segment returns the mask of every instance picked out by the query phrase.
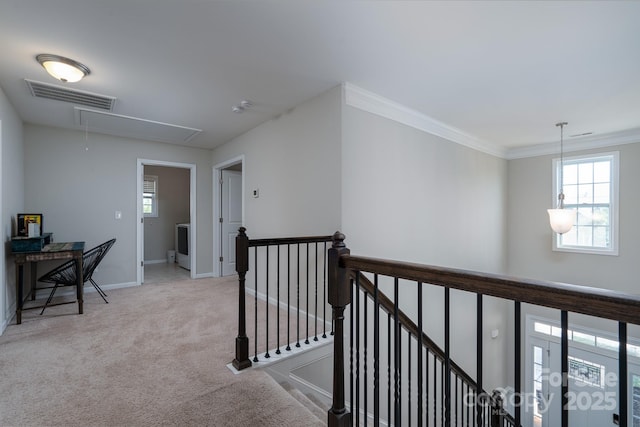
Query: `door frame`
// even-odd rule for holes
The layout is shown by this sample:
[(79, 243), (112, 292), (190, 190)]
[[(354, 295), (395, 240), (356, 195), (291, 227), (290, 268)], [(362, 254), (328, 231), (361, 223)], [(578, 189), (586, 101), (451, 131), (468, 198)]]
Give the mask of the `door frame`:
[(222, 170), (238, 164), (242, 164), (242, 194), (241, 198), (242, 214), (241, 212), (242, 220), (241, 220), (243, 227), (245, 224), (245, 205), (244, 201), (246, 176), (245, 155), (243, 154), (217, 164), (213, 166), (212, 180), (213, 196), (213, 210), (214, 214), (212, 218), (213, 237), (212, 242), (213, 246), (212, 250), (213, 256), (212, 264), (214, 277), (222, 277), (222, 272), (221, 263), (219, 260), (222, 255), (221, 250), (221, 239), (222, 239), (219, 220), (222, 211), (221, 198), (220, 179)]
[(136, 192), (137, 196), (136, 207), (136, 239), (137, 243), (136, 258), (136, 284), (139, 285), (143, 284), (144, 278), (144, 268), (143, 264), (144, 256), (143, 189), (144, 173), (144, 166), (159, 166), (189, 169), (190, 173), (190, 233), (189, 237), (190, 263), (190, 276), (192, 279), (196, 277), (196, 264), (197, 254), (196, 250), (197, 246), (193, 237), (197, 235), (196, 228), (197, 224), (196, 219), (196, 164), (137, 158)]
[[(533, 376), (533, 359), (531, 350), (535, 344), (542, 342), (554, 343), (560, 346), (560, 338), (556, 336), (542, 336), (533, 331), (534, 326), (534, 322), (539, 321), (559, 328), (560, 324), (559, 319), (552, 319), (543, 315), (535, 314), (527, 314), (525, 324), (525, 367), (524, 371), (525, 377), (523, 383), (523, 392), (526, 399), (527, 392), (531, 392), (531, 385), (530, 381)], [(569, 329), (590, 334), (596, 336), (615, 340), (619, 338), (612, 332), (605, 330), (600, 330), (593, 327), (583, 326), (579, 323), (569, 323)], [(606, 357), (617, 361), (616, 354), (601, 348), (573, 342), (569, 341), (569, 349), (573, 348), (579, 350), (592, 353), (600, 357)], [(627, 362), (628, 397), (633, 398), (631, 393), (632, 387), (631, 381), (633, 373), (640, 373), (640, 364), (634, 357), (628, 357)], [(523, 411), (523, 416), (522, 425), (526, 427), (531, 426), (532, 420), (532, 414), (526, 404)], [(640, 345), (640, 341), (634, 336), (628, 333), (627, 344)], [(631, 425), (633, 410), (633, 406), (627, 403), (629, 425)]]

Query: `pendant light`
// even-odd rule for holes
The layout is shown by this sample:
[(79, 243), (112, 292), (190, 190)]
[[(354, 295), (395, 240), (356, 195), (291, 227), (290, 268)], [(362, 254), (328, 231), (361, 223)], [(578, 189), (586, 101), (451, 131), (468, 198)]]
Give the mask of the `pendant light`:
[(571, 230), (575, 218), (575, 214), (574, 210), (564, 208), (563, 177), (563, 169), (564, 165), (563, 160), (563, 129), (567, 122), (560, 122), (555, 125), (561, 129), (560, 161), (559, 184), (560, 192), (558, 196), (558, 207), (555, 209), (548, 209), (550, 225), (553, 231), (559, 234), (565, 233)]

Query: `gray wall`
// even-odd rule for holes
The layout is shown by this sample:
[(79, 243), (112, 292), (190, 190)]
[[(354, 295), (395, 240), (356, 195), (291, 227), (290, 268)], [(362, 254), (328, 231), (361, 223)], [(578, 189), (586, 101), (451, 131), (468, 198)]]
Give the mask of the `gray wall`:
[[(424, 132), (346, 105), (343, 111), (342, 223), (347, 245), (354, 254), (497, 273), (505, 272), (506, 242), (506, 195), (507, 161), (462, 146)], [(504, 303), (487, 298), (485, 304), (485, 377), (487, 386), (504, 385), (507, 379), (501, 363), (506, 353), (507, 310)], [(457, 328), (452, 341), (452, 358), (471, 374), (475, 374), (475, 328), (465, 327), (475, 323), (475, 296), (453, 292), (452, 297), (452, 328)], [(438, 287), (425, 295), (426, 312), (424, 322), (431, 337), (442, 345), (443, 291)], [(410, 314), (417, 313), (415, 286), (405, 282), (400, 298), (401, 309)], [(502, 332), (498, 339), (490, 340), (491, 329), (498, 329)]]
[[(245, 192), (243, 199), (245, 214), (245, 227), (250, 238), (330, 234), (340, 227), (341, 180), (340, 169), (340, 114), (341, 88), (337, 87), (311, 100), (304, 103), (275, 119), (269, 121), (238, 137), (213, 151), (212, 162), (216, 165), (241, 155), (245, 156), (244, 170)], [(260, 198), (253, 198), (250, 191), (259, 187)]]
[[(568, 283), (639, 294), (640, 288), (638, 281), (638, 261), (640, 257), (640, 224), (637, 218), (640, 211), (640, 199), (638, 191), (640, 180), (640, 142), (594, 150), (571, 152), (570, 155), (619, 151), (620, 155), (619, 176), (619, 256), (559, 252), (552, 250), (552, 235), (546, 210), (552, 206), (552, 159), (558, 156), (542, 156), (509, 161), (508, 170), (508, 273), (514, 276)], [(617, 323), (592, 317), (571, 314), (569, 322), (617, 335)], [(558, 321), (560, 315), (558, 311), (525, 304), (523, 311), (524, 315), (535, 315)], [(640, 337), (640, 326), (629, 325), (629, 337)]]
[(640, 143), (636, 143), (600, 149), (570, 153), (573, 155), (604, 152), (619, 151), (620, 155), (619, 188), (619, 255), (615, 256), (557, 252), (552, 251), (552, 234), (548, 221), (546, 209), (552, 207), (552, 156), (543, 156), (509, 161), (508, 170), (509, 183), (508, 188), (508, 274), (537, 279), (556, 281), (623, 291), (636, 294), (640, 293), (637, 277), (638, 265), (640, 258), (640, 223), (637, 216), (640, 211), (640, 197), (638, 197), (638, 185), (640, 181)]
[[(58, 241), (84, 240), (89, 248), (113, 237), (118, 238), (115, 246), (103, 261), (94, 278), (101, 284), (128, 284), (136, 282), (136, 180), (137, 158), (165, 161), (196, 164), (196, 202), (198, 234), (196, 238), (197, 252), (197, 274), (212, 274), (212, 180), (209, 151), (162, 143), (132, 140), (97, 134), (89, 134), (86, 141), (84, 132), (59, 129), (28, 124), (25, 128), (25, 209), (43, 213), (44, 230), (54, 232), (54, 239)], [(122, 211), (122, 220), (115, 220), (115, 210)]]
[(158, 177), (158, 192), (157, 196), (158, 204), (158, 217), (144, 217), (144, 254), (145, 262), (152, 261), (167, 261), (167, 250), (173, 250), (175, 245), (175, 223), (188, 223), (190, 219), (189, 205), (190, 187), (190, 173), (189, 169), (146, 165), (144, 169), (144, 175), (154, 175)]
[(15, 234), (15, 224), (16, 214), (24, 211), (24, 176), (23, 169), (24, 161), (23, 138), (23, 123), (0, 88), (0, 122), (1, 128), (0, 145), (0, 160), (1, 206), (0, 219), (2, 228), (3, 244), (0, 248), (0, 258), (2, 262), (0, 269), (1, 284), (0, 289), (0, 335), (15, 313), (16, 302), (15, 291), (15, 274), (14, 261), (8, 248), (11, 237)]

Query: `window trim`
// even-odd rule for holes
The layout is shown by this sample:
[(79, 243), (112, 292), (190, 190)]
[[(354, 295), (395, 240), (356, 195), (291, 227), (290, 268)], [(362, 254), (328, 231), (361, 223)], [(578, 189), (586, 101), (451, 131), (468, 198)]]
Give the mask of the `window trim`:
[(155, 218), (159, 217), (158, 210), (158, 176), (154, 175), (144, 175), (143, 178), (143, 193), (142, 191), (143, 205), (144, 205), (145, 194), (144, 189), (144, 181), (154, 181), (155, 185), (155, 191), (151, 199), (152, 201), (152, 213), (143, 213), (143, 217), (150, 217)]
[[(619, 252), (619, 172), (620, 163), (618, 150), (613, 152), (595, 153), (568, 157), (564, 157), (565, 164), (573, 160), (590, 161), (595, 161), (605, 158), (610, 158), (611, 174), (610, 213), (611, 244), (609, 249), (579, 246), (560, 245), (561, 235), (552, 232), (552, 251), (600, 255), (618, 256)], [(558, 173), (560, 166), (560, 157), (552, 159), (552, 206), (556, 207), (558, 198)]]

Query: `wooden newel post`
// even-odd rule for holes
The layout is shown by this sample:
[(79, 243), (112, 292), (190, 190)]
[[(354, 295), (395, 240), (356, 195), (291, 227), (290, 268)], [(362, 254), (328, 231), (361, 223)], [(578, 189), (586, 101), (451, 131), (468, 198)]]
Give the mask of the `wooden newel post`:
[(236, 354), (235, 358), (232, 363), (237, 370), (241, 370), (250, 367), (252, 364), (249, 358), (249, 341), (246, 332), (245, 284), (245, 280), (246, 274), (249, 269), (249, 240), (246, 234), (246, 228), (240, 226), (238, 235), (236, 237), (236, 269), (239, 279), (238, 329), (238, 335), (235, 342)]
[(504, 424), (504, 414), (505, 414), (502, 395), (499, 391), (495, 390), (490, 398), (491, 410), (491, 419), (490, 423), (491, 427), (502, 427)]
[(351, 302), (350, 281), (347, 269), (339, 266), (340, 257), (350, 253), (344, 243), (345, 235), (337, 231), (334, 235), (332, 248), (328, 252), (328, 301), (332, 308), (335, 333), (334, 340), (333, 394), (332, 406), (328, 412), (328, 427), (336, 427), (351, 426), (351, 414), (345, 406), (344, 339), (344, 309)]

